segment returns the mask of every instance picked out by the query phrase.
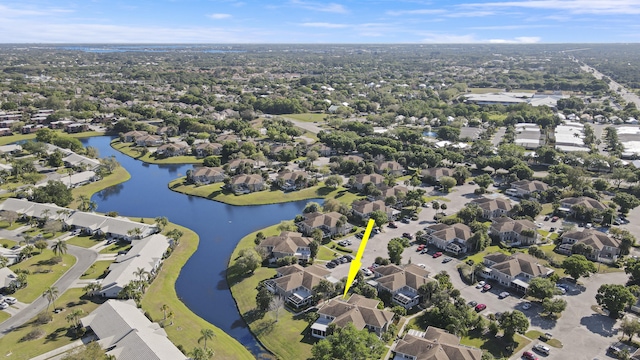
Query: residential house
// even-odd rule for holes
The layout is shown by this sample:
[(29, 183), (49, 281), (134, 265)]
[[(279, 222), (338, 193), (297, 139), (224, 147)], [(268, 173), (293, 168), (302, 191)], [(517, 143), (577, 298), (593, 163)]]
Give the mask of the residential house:
[(160, 234), (155, 234), (139, 240), (132, 241), (133, 245), (129, 251), (125, 254), (117, 256), (114, 263), (109, 266), (109, 272), (101, 283), (102, 287), (100, 291), (100, 295), (107, 298), (117, 298), (122, 289), (133, 280), (139, 280), (138, 276), (135, 274), (139, 269), (143, 269), (149, 273), (149, 276), (154, 276), (160, 265), (168, 248), (171, 246), (171, 240), (165, 236)]
[(507, 216), (513, 207), (510, 201), (506, 199), (500, 198), (490, 198), (482, 197), (484, 198), (476, 199), (472, 200), (472, 202), (478, 205), (482, 209), (484, 218), (490, 220), (499, 217), (503, 216)]
[(273, 157), (277, 156), (279, 153), (285, 150), (295, 149), (294, 148), (294, 147), (290, 145), (285, 145), (275, 144), (270, 147), (269, 155)]
[(320, 144), (322, 145), (316, 146), (312, 149), (315, 150), (316, 150), (320, 156), (327, 157), (328, 157), (335, 154), (335, 151), (330, 147), (324, 144)]
[(256, 161), (251, 159), (245, 159), (247, 158), (243, 159), (234, 159), (230, 161), (227, 163), (229, 172), (233, 172), (239, 167), (245, 164), (249, 164), (252, 168), (256, 168), (258, 165)]
[(375, 163), (376, 172), (380, 174), (387, 173), (395, 176), (399, 176), (403, 175), (405, 169), (402, 165), (395, 161), (380, 161)]
[(30, 218), (43, 219), (45, 218), (55, 220), (65, 220), (66, 218), (73, 211), (53, 204), (48, 204), (32, 202), (25, 199), (9, 198), (0, 204), (0, 210), (5, 211), (14, 211), (24, 218)]
[(188, 358), (169, 340), (165, 331), (159, 324), (151, 322), (136, 305), (133, 300), (108, 300), (87, 316), (80, 320), (82, 325), (95, 334), (101, 347), (107, 350), (106, 354), (119, 359), (171, 360), (187, 360)]
[(357, 155), (347, 155), (349, 156), (344, 156), (342, 157), (342, 161), (353, 161), (357, 163), (365, 162), (364, 161), (363, 157)]
[(613, 263), (617, 260), (621, 253), (620, 248), (621, 241), (595, 229), (586, 229), (582, 231), (570, 231), (562, 234), (562, 244), (558, 248), (558, 252), (570, 255), (572, 252), (572, 248), (574, 244), (579, 243), (590, 246), (593, 250), (590, 254), (584, 256), (591, 260), (606, 263)]
[(140, 136), (135, 138), (135, 142), (137, 146), (146, 147), (154, 147), (162, 145), (164, 141), (161, 136), (151, 135), (143, 135), (145, 136)]
[(205, 157), (212, 155), (220, 155), (223, 147), (223, 145), (218, 143), (212, 143), (204, 142), (206, 143), (201, 143), (195, 146), (194, 150), (196, 156), (200, 158)]
[(497, 237), (509, 246), (517, 246), (532, 245), (537, 243), (540, 237), (537, 231), (536, 225), (532, 221), (524, 219), (514, 220), (508, 217), (500, 217), (492, 220), (492, 223), (488, 233)]
[(297, 264), (277, 268), (276, 278), (270, 279), (264, 282), (265, 286), (273, 293), (286, 299), (286, 302), (297, 309), (305, 307), (311, 303), (314, 293), (314, 289), (322, 280), (326, 280), (332, 283), (338, 282), (338, 280), (330, 277), (330, 271), (318, 265), (314, 265), (304, 268)]
[(334, 211), (335, 212), (323, 213), (316, 212), (304, 214), (305, 220), (302, 221), (296, 224), (302, 233), (308, 236), (312, 233), (315, 228), (320, 229), (323, 233), (323, 237), (328, 237), (336, 235), (345, 235), (352, 229), (352, 225), (347, 222), (345, 216), (339, 213)]
[(450, 225), (440, 223), (426, 227), (426, 233), (427, 243), (431, 244), (442, 250), (448, 251), (457, 255), (461, 253), (466, 253), (470, 247), (466, 242), (474, 235), (468, 225), (458, 223)]
[(265, 250), (269, 257), (271, 257), (275, 260), (290, 256), (294, 256), (300, 260), (306, 261), (310, 259), (311, 252), (310, 245), (313, 239), (308, 237), (303, 237), (301, 233), (293, 232), (281, 232), (280, 236), (271, 236), (266, 238), (261, 241), (259, 247)]
[(134, 130), (136, 131), (132, 131), (122, 134), (124, 142), (134, 142), (137, 138), (149, 135), (148, 132), (144, 131), (140, 131)]
[(366, 184), (373, 183), (376, 187), (380, 187), (384, 185), (384, 180), (386, 179), (382, 175), (373, 173), (375, 174), (359, 174), (355, 176), (355, 182), (353, 186), (359, 191), (363, 190)]
[(226, 176), (223, 169), (220, 167), (199, 167), (187, 172), (187, 176), (188, 180), (194, 183), (201, 184), (208, 184), (213, 183), (225, 181), (224, 180)]
[(460, 338), (439, 328), (429, 326), (424, 333), (416, 330), (410, 330), (397, 344), (394, 350), (395, 354), (392, 360), (481, 360), (483, 354), (482, 350), (460, 344)]
[(394, 313), (386, 310), (381, 310), (377, 308), (379, 300), (369, 299), (353, 293), (347, 302), (339, 299), (332, 299), (318, 311), (319, 317), (311, 327), (311, 336), (318, 338), (325, 338), (327, 335), (327, 330), (330, 324), (334, 324), (338, 327), (343, 327), (350, 323), (358, 330), (366, 329), (374, 333), (379, 336), (386, 332), (393, 319)]
[(511, 183), (511, 188), (516, 190), (516, 196), (521, 197), (529, 196), (533, 193), (545, 191), (550, 187), (546, 183), (536, 180), (522, 180)]
[[(409, 192), (407, 187), (400, 185), (398, 185), (391, 187), (384, 185), (379, 188), (381, 192), (380, 196), (374, 197), (370, 195), (366, 198), (372, 201), (375, 200), (381, 200), (386, 201), (386, 199), (392, 196), (398, 199), (402, 197), (400, 194), (405, 195)], [(403, 201), (397, 200), (396, 204), (392, 204), (396, 206), (401, 206), (403, 203)]]
[[(599, 212), (607, 209), (608, 207), (599, 201), (595, 199), (584, 196), (579, 197), (571, 197), (560, 200), (560, 206), (558, 209), (559, 211), (564, 212), (572, 216), (575, 216), (575, 211), (574, 207), (584, 207), (586, 210), (591, 211)], [(597, 219), (602, 220), (602, 216), (596, 216), (596, 222)]]
[(283, 184), (279, 187), (284, 191), (289, 191), (304, 188), (306, 187), (309, 179), (309, 175), (303, 171), (285, 171), (277, 174), (276, 178), (278, 184)]
[(539, 259), (527, 254), (521, 253), (517, 253), (510, 255), (498, 252), (485, 256), (483, 262), (486, 267), (481, 276), (492, 279), (507, 287), (511, 287), (521, 291), (526, 291), (529, 285), (529, 281), (536, 277), (546, 277), (552, 274), (553, 270), (539, 263)]
[(420, 303), (420, 297), (418, 290), (421, 286), (432, 280), (428, 278), (429, 273), (428, 271), (414, 264), (410, 264), (403, 267), (391, 264), (374, 269), (374, 277), (378, 291), (387, 291), (391, 293), (393, 302), (407, 309), (412, 308)]
[(83, 132), (88, 130), (89, 128), (88, 124), (84, 123), (72, 123), (64, 126), (64, 131), (68, 133), (78, 133)]
[(10, 128), (0, 128), (0, 136), (9, 136), (13, 134), (13, 133)]
[(422, 170), (421, 174), (423, 178), (423, 182), (433, 184), (437, 183), (443, 176), (453, 177), (455, 170), (453, 169), (441, 167), (437, 167), (435, 168), (430, 168)]
[(364, 200), (353, 201), (352, 206), (352, 214), (356, 216), (365, 222), (369, 219), (372, 212), (376, 211), (380, 211), (386, 214), (389, 220), (393, 219), (394, 214), (400, 212), (385, 205), (384, 201), (380, 200), (371, 201), (362, 199)]
[(94, 159), (81, 155), (72, 152), (66, 156), (62, 159), (66, 167), (75, 168), (79, 168), (91, 170), (97, 170), (101, 165), (100, 160)]
[(21, 133), (23, 134), (27, 134), (34, 133), (38, 130), (39, 130), (46, 127), (45, 126), (41, 124), (27, 124), (21, 128)]
[(52, 129), (63, 129), (68, 125), (73, 124), (73, 121), (69, 120), (61, 120), (57, 121), (54, 121), (49, 123), (49, 127)]
[(237, 194), (245, 194), (253, 192), (265, 190), (266, 186), (265, 181), (261, 175), (257, 174), (241, 174), (232, 177), (229, 186), (230, 190)]
[(158, 147), (155, 153), (161, 157), (169, 157), (186, 155), (190, 151), (190, 147), (184, 144), (178, 143), (168, 143), (170, 144), (165, 144)]
[(92, 234), (104, 235), (110, 238), (117, 238), (127, 241), (131, 241), (135, 239), (144, 238), (158, 232), (157, 225), (150, 225), (132, 221), (123, 217), (112, 217), (88, 212), (74, 211), (63, 221), (66, 225), (73, 228), (80, 229), (86, 234), (94, 235)]
[(4, 290), (2, 289), (7, 288), (15, 281), (17, 281), (17, 275), (8, 267), (4, 267), (0, 268), (0, 290)]
[(215, 140), (219, 143), (230, 142), (240, 142), (240, 138), (237, 135), (233, 134), (220, 134), (222, 135), (218, 135)]

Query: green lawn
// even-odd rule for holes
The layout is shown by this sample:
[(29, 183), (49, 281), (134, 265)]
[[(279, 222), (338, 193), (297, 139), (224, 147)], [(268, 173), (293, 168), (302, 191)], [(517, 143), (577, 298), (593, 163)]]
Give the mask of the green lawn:
[(194, 156), (180, 156), (170, 157), (162, 159), (157, 159), (151, 156), (151, 153), (141, 155), (139, 150), (143, 149), (135, 146), (131, 143), (122, 143), (118, 140), (113, 140), (111, 143), (112, 148), (124, 154), (133, 158), (147, 163), (158, 164), (179, 164), (202, 163), (204, 159), (199, 159)]
[[(8, 136), (4, 136), (0, 137), (0, 145), (4, 145), (12, 143), (23, 140), (35, 139), (36, 135), (37, 134), (33, 133), (24, 135), (23, 134), (19, 134)], [(82, 138), (98, 136), (103, 136), (106, 135), (102, 132), (86, 132), (70, 134), (64, 132), (60, 130), (57, 131), (61, 136), (76, 138)]]
[(24, 342), (19, 341), (34, 328), (38, 327), (35, 323), (35, 318), (31, 320), (22, 326), (0, 338), (0, 355), (3, 359), (12, 360), (27, 360), (33, 357), (72, 343), (76, 340), (68, 331), (70, 325), (65, 318), (70, 312), (76, 309), (82, 309), (85, 315), (96, 309), (103, 300), (96, 298), (85, 298), (82, 289), (75, 288), (67, 291), (58, 298), (55, 302), (56, 307), (65, 309), (60, 314), (52, 314), (53, 321), (45, 325), (38, 326), (45, 332), (44, 336), (38, 339)]
[(114, 261), (108, 260), (102, 260), (100, 261), (96, 261), (79, 279), (97, 279), (102, 277), (105, 273), (108, 268)]
[(69, 268), (75, 264), (76, 260), (74, 256), (67, 254), (62, 255), (63, 262), (55, 265), (48, 265), (46, 261), (55, 256), (51, 250), (44, 250), (42, 254), (39, 254), (17, 264), (10, 266), (13, 271), (20, 269), (28, 269), (31, 273), (27, 279), (28, 283), (27, 287), (18, 290), (13, 296), (22, 302), (29, 303), (40, 297), (47, 288), (55, 283)]
[[(543, 334), (543, 332), (536, 330), (530, 330), (524, 334), (528, 339), (537, 340), (539, 339), (542, 340), (541, 337)], [(547, 340), (545, 341), (547, 345), (552, 346), (557, 348), (561, 348), (563, 347), (562, 343), (559, 340), (551, 338), (553, 339)]]
[(274, 190), (261, 191), (248, 194), (236, 195), (222, 188), (224, 184), (218, 183), (202, 186), (198, 186), (191, 184), (185, 184), (185, 177), (181, 177), (167, 184), (171, 190), (181, 193), (205, 198), (233, 205), (241, 206), (246, 205), (259, 205), (279, 203), (319, 198), (334, 198), (346, 204), (351, 204), (354, 200), (362, 198), (362, 196), (352, 193), (341, 187), (335, 189), (327, 187), (320, 183), (319, 185), (296, 191), (286, 192), (279, 190)]
[(20, 227), (25, 225), (25, 223), (17, 221), (10, 225), (9, 224), (7, 221), (2, 220), (1, 222), (0, 220), (0, 228), (7, 230), (14, 230)]
[(76, 210), (80, 203), (77, 199), (81, 196), (84, 195), (89, 198), (96, 193), (103, 190), (107, 188), (129, 180), (131, 177), (130, 175), (124, 167), (120, 166), (113, 171), (113, 173), (98, 181), (72, 189), (72, 194), (75, 200), (68, 207)]
[(16, 242), (11, 240), (5, 239), (0, 239), (0, 246), (4, 247), (5, 248), (10, 248), (16, 244), (17, 244)]
[[(228, 281), (232, 294), (240, 312), (252, 331), (264, 346), (282, 359), (306, 359), (310, 357), (313, 341), (308, 335), (308, 324), (302, 320), (294, 320), (292, 314), (284, 309), (280, 311), (278, 322), (275, 322), (275, 316), (273, 312), (269, 312), (261, 316), (255, 314), (255, 297), (257, 293), (256, 287), (260, 281), (270, 278), (275, 275), (275, 269), (261, 267), (251, 276), (244, 276), (238, 273), (233, 266), (240, 250), (253, 247), (257, 231), (244, 237), (238, 244), (231, 257), (227, 274)], [(278, 224), (261, 230), (265, 236), (279, 235)]]
[(327, 261), (331, 260), (335, 258), (334, 254), (342, 254), (336, 250), (332, 250), (328, 248), (325, 246), (320, 246), (318, 252), (316, 259), (321, 260), (327, 260)]
[(283, 115), (281, 116), (286, 117), (305, 122), (323, 122), (325, 121), (327, 116), (326, 114), (304, 113), (302, 114), (289, 114)]
[(170, 257), (164, 261), (160, 272), (147, 291), (142, 301), (142, 306), (146, 313), (155, 321), (162, 321), (164, 316), (160, 306), (167, 304), (174, 315), (173, 324), (165, 327), (170, 340), (175, 344), (183, 347), (186, 351), (190, 351), (194, 348), (201, 345), (197, 341), (200, 336), (200, 329), (207, 328), (214, 330), (216, 336), (206, 344), (215, 351), (215, 359), (253, 359), (252, 354), (237, 341), (224, 332), (193, 313), (177, 296), (175, 289), (175, 283), (180, 273), (181, 268), (196, 250), (198, 246), (199, 239), (197, 234), (189, 229), (169, 223), (164, 232), (166, 232), (178, 227), (184, 234), (179, 244)]
[(528, 345), (531, 341), (517, 333), (514, 338), (518, 345), (514, 351), (510, 352), (506, 349), (506, 345), (501, 338), (492, 338), (480, 335), (477, 331), (472, 331), (470, 334), (461, 338), (460, 343), (463, 345), (471, 346), (477, 348), (487, 351), (492, 354), (496, 358), (509, 358), (511, 354), (516, 353)]
[(500, 252), (506, 254), (510, 254), (507, 250), (503, 249), (496, 245), (492, 246), (488, 246), (484, 251), (480, 252), (468, 257), (467, 259), (471, 259), (473, 260), (475, 264), (480, 263), (482, 262), (484, 257), (489, 254), (497, 252)]
[(131, 244), (125, 241), (120, 241), (115, 243), (114, 243), (103, 249), (99, 251), (99, 253), (104, 254), (108, 254), (117, 253), (120, 251), (128, 251), (132, 246)]
[(4, 311), (0, 311), (0, 323), (4, 322), (6, 320), (12, 316), (8, 313)]
[(91, 237), (90, 235), (81, 235), (69, 239), (65, 241), (68, 244), (77, 246), (85, 248), (89, 248), (98, 244), (99, 242)]

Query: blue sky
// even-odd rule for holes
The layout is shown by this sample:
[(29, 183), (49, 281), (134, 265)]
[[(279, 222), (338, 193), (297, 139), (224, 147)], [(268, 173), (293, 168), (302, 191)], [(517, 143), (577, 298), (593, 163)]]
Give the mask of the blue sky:
[(0, 43), (302, 43), (555, 43), (578, 42), (640, 42), (640, 0), (518, 0), (498, 1), (459, 0), (441, 1), (401, 0), (332, 0), (326, 1), (304, 0), (96, 0), (30, 0), (10, 1), (0, 0)]

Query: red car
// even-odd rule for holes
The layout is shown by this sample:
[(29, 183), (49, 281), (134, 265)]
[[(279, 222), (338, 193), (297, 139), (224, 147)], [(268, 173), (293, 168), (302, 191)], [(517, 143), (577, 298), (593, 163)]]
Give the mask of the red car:
[(491, 285), (489, 284), (485, 284), (482, 289), (484, 290), (482, 291), (489, 291), (491, 289)]
[(558, 216), (553, 216), (551, 220), (551, 222), (557, 222), (559, 220)]
[(441, 252), (437, 252), (433, 254), (433, 258), (437, 258), (443, 255), (443, 253)]
[(525, 352), (524, 352), (522, 357), (528, 360), (538, 360), (538, 357), (536, 356), (532, 353), (528, 351), (527, 351)]
[(475, 311), (478, 312), (482, 311), (486, 309), (486, 305), (484, 304), (479, 304), (475, 306)]
[(416, 251), (418, 251), (418, 252), (423, 250), (425, 247), (425, 246), (426, 245), (422, 244), (418, 246)]

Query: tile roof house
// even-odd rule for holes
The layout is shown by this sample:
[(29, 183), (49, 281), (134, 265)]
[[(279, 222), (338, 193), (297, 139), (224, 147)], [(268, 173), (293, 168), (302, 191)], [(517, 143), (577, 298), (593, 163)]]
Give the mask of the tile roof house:
[(330, 147), (324, 144), (322, 144), (318, 146), (314, 146), (312, 149), (316, 150), (320, 156), (327, 157), (331, 156), (331, 155), (335, 154), (335, 151)]
[(342, 157), (342, 161), (353, 161), (357, 163), (360, 163), (364, 161), (363, 157), (356, 155), (347, 155), (349, 156), (344, 156)]
[(109, 266), (109, 272), (101, 282), (102, 288), (99, 292), (101, 296), (109, 298), (117, 298), (121, 290), (132, 281), (139, 279), (134, 273), (140, 268), (144, 269), (151, 274), (155, 273), (159, 267), (167, 250), (171, 244), (171, 240), (163, 235), (156, 234), (139, 240), (132, 241), (133, 245), (126, 254), (117, 256), (115, 262)]
[(213, 183), (225, 181), (224, 180), (226, 176), (223, 169), (220, 167), (199, 167), (187, 172), (187, 176), (188, 180), (198, 184), (208, 184)]
[[(143, 238), (159, 231), (157, 226), (135, 222), (123, 217), (110, 217), (98, 214), (86, 212), (74, 211), (68, 218), (64, 220), (65, 224), (74, 228), (82, 229), (87, 234), (103, 234), (108, 237), (119, 238), (127, 241), (131, 241), (135, 238)], [(140, 234), (134, 234), (135, 229), (140, 229)]]
[(478, 205), (482, 209), (484, 218), (491, 220), (495, 218), (503, 216), (507, 216), (509, 212), (513, 209), (513, 207), (510, 201), (506, 199), (500, 198), (489, 198), (483, 197), (481, 198), (472, 200), (472, 202)]
[(17, 280), (17, 275), (8, 267), (4, 267), (0, 268), (0, 290), (3, 290), (2, 289), (10, 286), (12, 282)]
[(546, 183), (536, 180), (522, 180), (511, 183), (511, 188), (516, 189), (517, 196), (522, 197), (529, 195), (535, 192), (541, 192), (546, 190), (550, 187)]
[(232, 177), (229, 183), (228, 188), (236, 194), (245, 194), (258, 191), (264, 190), (266, 187), (265, 181), (261, 175), (257, 174), (240, 174)]
[(143, 135), (145, 136), (140, 136), (135, 138), (135, 142), (137, 146), (141, 146), (152, 147), (163, 145), (164, 141), (161, 136), (151, 135)]
[(440, 180), (440, 178), (444, 176), (453, 177), (455, 170), (453, 169), (441, 167), (437, 167), (435, 168), (430, 168), (422, 170), (421, 174), (423, 178), (423, 182), (428, 183), (435, 183)]
[(428, 278), (429, 273), (428, 271), (414, 264), (409, 264), (403, 267), (391, 264), (374, 269), (374, 278), (379, 291), (387, 291), (391, 293), (393, 302), (408, 309), (412, 308), (420, 303), (420, 296), (417, 291), (421, 286), (432, 280)]
[(166, 333), (159, 324), (149, 321), (132, 300), (125, 301), (109, 300), (85, 317), (80, 320), (83, 326), (88, 328), (97, 336), (99, 345), (107, 351), (106, 355), (111, 355), (118, 359), (129, 360), (137, 359), (154, 360), (185, 360), (189, 359), (167, 338)]
[(74, 153), (70, 153), (70, 154), (66, 156), (62, 159), (65, 165), (65, 166), (75, 168), (81, 168), (91, 170), (95, 170), (100, 167), (101, 164), (99, 160), (91, 158)]
[(514, 220), (508, 217), (500, 217), (492, 220), (492, 222), (489, 233), (498, 237), (503, 242), (510, 246), (532, 245), (538, 242), (540, 236), (537, 231), (536, 225), (532, 221), (524, 219), (518, 220)]
[(431, 244), (442, 250), (443, 250), (456, 254), (465, 253), (470, 249), (466, 242), (474, 235), (468, 225), (459, 223), (448, 225), (440, 223), (438, 224), (432, 225), (426, 228), (426, 235), (427, 243)]
[(380, 187), (384, 185), (384, 180), (386, 179), (382, 175), (373, 173), (375, 174), (361, 174), (355, 175), (355, 181), (354, 186), (358, 191), (362, 191), (366, 184), (373, 183), (376, 187)]
[(483, 272), (483, 276), (497, 281), (502, 285), (524, 291), (528, 288), (528, 283), (532, 278), (539, 277), (545, 277), (552, 274), (553, 270), (539, 264), (539, 259), (527, 254), (521, 253), (516, 253), (512, 255), (508, 255), (501, 253), (492, 253), (484, 257), (483, 262), (487, 268)]
[(155, 153), (161, 157), (169, 157), (186, 155), (190, 151), (190, 147), (184, 144), (176, 143), (168, 143), (170, 144), (165, 144), (158, 147)]
[(397, 176), (403, 175), (405, 169), (401, 164), (395, 161), (380, 161), (375, 163), (376, 172), (380, 174), (388, 173)]
[(325, 338), (329, 324), (334, 324), (338, 327), (343, 327), (350, 323), (352, 323), (356, 329), (361, 330), (366, 329), (380, 336), (387, 330), (389, 325), (393, 319), (394, 313), (385, 310), (381, 310), (376, 307), (380, 301), (366, 298), (357, 294), (353, 294), (347, 302), (339, 299), (332, 299), (318, 311), (319, 317), (311, 327), (313, 337), (320, 338)]
[(131, 131), (123, 134), (124, 142), (134, 142), (136, 138), (149, 135), (148, 132), (144, 131)]
[[(408, 192), (408, 188), (404, 187), (406, 186), (397, 185), (393, 187), (389, 187), (385, 185), (378, 187), (382, 194), (376, 197), (368, 196), (367, 195), (367, 199), (372, 200), (381, 200), (385, 201), (389, 197), (393, 196), (397, 198), (399, 197), (399, 193), (403, 193), (405, 196)], [(395, 205), (400, 205), (403, 203), (399, 200)]]
[(278, 173), (276, 177), (278, 183), (282, 181), (282, 185), (280, 188), (284, 191), (289, 191), (298, 189), (306, 187), (309, 179), (309, 174), (303, 171), (287, 171)]
[(584, 256), (591, 260), (606, 263), (612, 263), (616, 261), (620, 255), (620, 247), (621, 241), (595, 229), (586, 229), (582, 231), (571, 231), (562, 234), (562, 245), (558, 248), (559, 252), (567, 254), (571, 254), (571, 248), (574, 244), (579, 243), (590, 246), (595, 250), (589, 254)]
[(607, 206), (595, 199), (585, 196), (580, 197), (571, 197), (560, 200), (560, 206), (558, 210), (567, 213), (571, 215), (575, 215), (574, 206), (582, 206), (590, 210), (602, 211), (607, 209)]
[(230, 161), (227, 163), (229, 171), (232, 172), (234, 171), (239, 167), (244, 164), (250, 164), (252, 168), (256, 168), (258, 165), (256, 161), (251, 159), (248, 159), (244, 158), (246, 159), (234, 159)]
[(414, 330), (410, 330), (397, 344), (394, 350), (395, 354), (394, 360), (481, 360), (483, 352), (479, 349), (462, 345), (460, 345), (460, 339), (456, 336), (445, 331), (445, 330), (429, 326), (424, 333)]
[(218, 143), (210, 143), (207, 142), (198, 144), (194, 147), (195, 155), (200, 158), (212, 155), (220, 155), (223, 147), (223, 145)]
[(310, 304), (314, 294), (313, 290), (323, 279), (333, 283), (337, 282), (338, 280), (330, 277), (331, 273), (330, 271), (318, 265), (314, 265), (304, 268), (297, 264), (292, 265), (281, 267), (276, 270), (276, 278), (270, 279), (264, 282), (265, 286), (274, 294), (284, 297), (289, 304), (296, 308), (300, 308)]
[(399, 212), (392, 208), (385, 205), (384, 201), (380, 200), (371, 201), (367, 200), (360, 200), (352, 202), (352, 214), (358, 217), (362, 220), (366, 222), (369, 218), (371, 213), (375, 211), (381, 211), (386, 214), (389, 220), (391, 220), (395, 212)]
[(313, 239), (308, 237), (303, 237), (301, 233), (293, 232), (281, 232), (280, 236), (274, 236), (268, 237), (262, 240), (259, 247), (265, 249), (268, 255), (276, 260), (288, 256), (294, 256), (300, 260), (309, 260), (311, 254), (310, 245)]
[(318, 228), (323, 231), (323, 237), (329, 237), (337, 234), (341, 235), (345, 235), (351, 230), (353, 226), (347, 222), (346, 217), (340, 213), (333, 211), (335, 212), (323, 213), (316, 212), (304, 214), (305, 220), (302, 221), (296, 224), (302, 233), (308, 236), (312, 233), (314, 229)]

